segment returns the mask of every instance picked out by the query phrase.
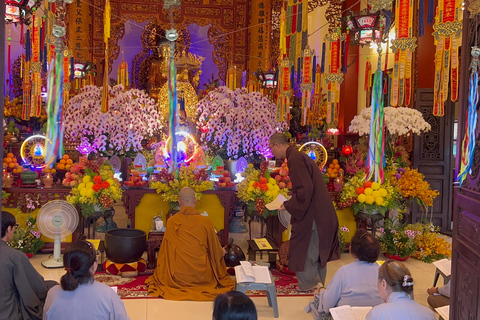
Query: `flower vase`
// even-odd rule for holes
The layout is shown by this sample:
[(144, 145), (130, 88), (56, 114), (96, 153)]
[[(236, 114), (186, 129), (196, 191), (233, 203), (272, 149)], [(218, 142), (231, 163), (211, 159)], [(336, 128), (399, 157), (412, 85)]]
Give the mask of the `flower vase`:
[(113, 216), (115, 215), (115, 211), (113, 208), (109, 208), (104, 211), (102, 215), (104, 220), (99, 223), (96, 228), (96, 231), (99, 232), (104, 233), (109, 230), (118, 228), (116, 224), (113, 220)]
[(177, 202), (175, 207), (170, 203), (169, 202), (170, 208), (170, 209), (167, 214), (166, 219), (166, 221), (171, 217), (177, 213), (182, 209), (180, 207)]
[(25, 253), (25, 255), (28, 256), (26, 257), (30, 259), (34, 254), (35, 253)]
[(392, 254), (392, 255), (386, 252), (385, 251), (385, 255), (390, 259), (392, 259), (398, 261), (405, 261), (409, 259), (409, 256), (403, 257), (403, 258), (398, 255), (394, 254)]

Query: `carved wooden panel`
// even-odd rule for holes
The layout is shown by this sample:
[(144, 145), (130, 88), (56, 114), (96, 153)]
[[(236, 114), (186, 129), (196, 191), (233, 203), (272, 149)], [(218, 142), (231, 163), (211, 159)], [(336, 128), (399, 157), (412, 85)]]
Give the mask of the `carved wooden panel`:
[[(215, 48), (213, 59), (219, 69), (219, 75), (225, 79), (227, 64), (232, 62), (241, 68), (245, 70), (248, 57), (248, 48), (247, 43), (248, 31), (247, 27), (248, 19), (249, 1), (243, 0), (183, 0), (180, 9), (175, 11), (173, 16), (175, 24), (185, 27), (190, 24), (195, 23), (201, 26), (211, 25), (208, 34), (208, 40)], [(156, 20), (161, 25), (169, 29), (171, 28), (168, 12), (163, 8), (164, 2), (157, 0), (110, 0), (112, 8), (111, 35), (109, 42), (110, 53), (109, 58), (109, 65), (118, 58), (120, 51), (117, 42), (124, 36), (124, 22), (130, 19), (139, 22)], [(104, 58), (103, 41), (103, 0), (92, 0), (94, 4), (92, 19), (92, 38), (94, 50), (93, 55), (93, 61), (97, 66), (97, 70), (101, 70)]]
[(425, 175), (425, 179), (429, 182), (432, 188), (437, 190), (441, 193), (434, 201), (432, 208), (429, 208), (428, 216), (425, 216), (420, 207), (414, 203), (412, 210), (412, 222), (420, 221), (424, 217), (431, 219), (434, 224), (440, 226), (443, 232), (451, 230), (452, 204), (452, 186), (453, 178), (451, 169), (453, 165), (452, 156), (453, 151), (452, 140), (454, 113), (454, 104), (448, 101), (445, 108), (446, 112), (444, 117), (437, 117), (432, 114), (433, 106), (433, 89), (417, 89), (416, 97), (416, 109), (421, 112), (424, 118), (431, 126), (430, 131), (414, 138), (414, 151), (413, 166)]
[[(478, 122), (475, 134), (475, 146), (472, 170), (467, 176), (463, 184), (455, 189), (454, 210), (454, 226), (452, 256), (452, 285), (450, 313), (450, 319), (465, 319), (469, 320), (480, 319), (480, 236), (480, 140), (480, 122)], [(457, 155), (455, 170), (458, 175), (461, 158), (461, 145), (465, 132), (465, 118), (468, 107), (469, 75), (469, 68), (471, 61), (470, 50), (471, 46), (478, 46), (480, 42), (477, 35), (480, 27), (480, 20), (478, 16), (471, 19), (468, 15), (468, 10), (465, 10), (463, 19), (461, 61), (460, 73), (459, 108)], [(465, 7), (469, 7), (469, 1), (465, 1)]]

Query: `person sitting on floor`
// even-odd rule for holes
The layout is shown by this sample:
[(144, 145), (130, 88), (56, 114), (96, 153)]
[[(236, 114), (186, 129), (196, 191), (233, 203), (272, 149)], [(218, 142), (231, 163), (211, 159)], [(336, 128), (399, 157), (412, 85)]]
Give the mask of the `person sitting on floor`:
[(433, 308), (433, 309), (448, 305), (450, 304), (450, 285), (451, 281), (448, 281), (447, 284), (441, 287), (432, 287), (427, 290), (427, 293), (430, 295), (427, 297), (427, 301), (431, 308)]
[(243, 293), (238, 291), (229, 291), (219, 295), (215, 298), (214, 303), (214, 307), (212, 319), (215, 320), (257, 320), (257, 312), (253, 301), (247, 296)]
[(309, 304), (304, 311), (311, 312), (314, 319), (320, 319), (329, 318), (329, 309), (335, 307), (344, 305), (357, 306), (375, 306), (383, 303), (376, 285), (379, 266), (376, 262), (380, 252), (380, 247), (378, 239), (364, 229), (358, 229), (352, 238), (350, 244), (350, 253), (356, 261), (341, 267), (335, 274), (325, 290), (323, 287), (319, 292), (314, 294), (314, 301)]
[(8, 246), (7, 242), (11, 240), (18, 225), (13, 214), (2, 210), (2, 217), (0, 251), (0, 320), (6, 320), (29, 319), (42, 319), (43, 308), (48, 290), (58, 283), (54, 281), (44, 281), (44, 279), (35, 269), (30, 262), (25, 254)]
[(224, 257), (224, 250), (220, 244), (212, 222), (209, 218), (198, 214), (195, 209), (196, 202), (195, 191), (190, 188), (183, 188), (179, 194), (179, 204), (182, 210), (167, 220), (166, 229), (157, 260), (157, 266), (153, 275), (148, 278), (145, 283), (149, 294), (153, 296), (159, 296), (169, 300), (182, 300), (213, 301), (218, 294), (233, 290), (234, 280), (228, 275)]
[(378, 289), (380, 296), (385, 302), (371, 309), (367, 315), (365, 320), (378, 320), (382, 319), (397, 320), (435, 320), (435, 314), (428, 308), (423, 306), (411, 299), (408, 295), (413, 292), (413, 285), (414, 283), (409, 270), (403, 263), (392, 260), (386, 260), (379, 269), (378, 282)]
[(65, 251), (63, 257), (63, 262), (66, 272), (61, 279), (61, 284), (52, 288), (48, 293), (43, 314), (45, 320), (60, 320), (67, 319), (71, 320), (90, 319), (104, 319), (129, 320), (123, 303), (114, 290), (108, 286), (94, 280), (94, 274), (98, 266), (96, 251), (93, 245), (89, 242), (82, 240), (71, 244)]

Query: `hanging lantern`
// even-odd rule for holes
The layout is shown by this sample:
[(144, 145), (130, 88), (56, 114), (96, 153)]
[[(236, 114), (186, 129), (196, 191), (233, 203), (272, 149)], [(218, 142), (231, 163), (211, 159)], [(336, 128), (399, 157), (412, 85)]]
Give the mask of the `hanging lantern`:
[(386, 23), (387, 19), (384, 11), (379, 11), (375, 13), (367, 13), (366, 11), (362, 11), (356, 14), (352, 12), (345, 19), (347, 29), (348, 28), (351, 35), (350, 40), (351, 45), (366, 45), (372, 43), (377, 43), (384, 42), (384, 36), (389, 33), (384, 32), (386, 27)]
[(264, 88), (271, 89), (275, 89), (277, 88), (278, 80), (278, 75), (276, 71), (277, 70), (271, 70), (267, 72), (263, 72), (260, 68), (255, 74), (257, 78), (261, 83), (261, 87)]
[(42, 0), (5, 0), (5, 21), (8, 25), (8, 23), (15, 23), (13, 24), (21, 23), (27, 25), (31, 24), (31, 17), (33, 10), (37, 8), (42, 4)]

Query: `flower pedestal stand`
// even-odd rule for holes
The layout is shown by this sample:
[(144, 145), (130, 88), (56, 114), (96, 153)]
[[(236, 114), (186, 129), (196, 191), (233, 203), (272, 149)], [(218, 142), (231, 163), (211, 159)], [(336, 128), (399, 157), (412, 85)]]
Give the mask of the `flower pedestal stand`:
[(377, 213), (372, 212), (370, 215), (370, 213), (359, 211), (355, 216), (355, 220), (357, 224), (357, 229), (359, 229), (361, 224), (369, 219), (371, 219), (371, 230), (373, 235), (377, 234), (376, 233), (376, 223), (379, 221), (384, 219), (383, 215), (377, 212)]
[[(98, 211), (95, 211), (94, 213), (89, 216), (89, 217), (84, 219), (84, 228), (87, 228), (88, 232), (87, 231), (88, 237), (88, 239), (95, 239), (96, 224), (98, 219), (102, 216), (102, 212)], [(92, 238), (91, 236), (90, 229), (90, 225), (92, 225)]]

